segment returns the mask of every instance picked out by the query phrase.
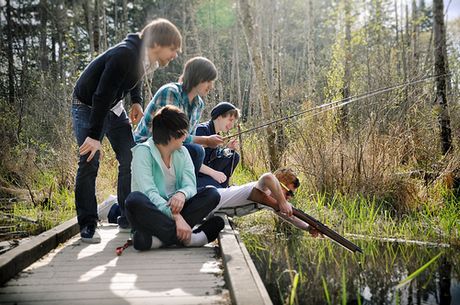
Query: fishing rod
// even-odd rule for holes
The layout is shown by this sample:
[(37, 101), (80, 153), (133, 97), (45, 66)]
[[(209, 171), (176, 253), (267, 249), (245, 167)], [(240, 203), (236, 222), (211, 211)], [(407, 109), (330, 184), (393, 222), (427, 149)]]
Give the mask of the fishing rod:
[(428, 76), (417, 80), (404, 83), (384, 88), (377, 89), (373, 91), (360, 94), (350, 97), (316, 106), (293, 114), (270, 121), (246, 130), (240, 131), (237, 133), (229, 135), (223, 138), (225, 140), (250, 132), (287, 120), (291, 119), (298, 116), (317, 110), (322, 110), (312, 114), (315, 115), (337, 108), (344, 106), (351, 103), (377, 95), (391, 91), (411, 85), (421, 83), (431, 79), (450, 75), (453, 73), (445, 73), (445, 74), (433, 76)]

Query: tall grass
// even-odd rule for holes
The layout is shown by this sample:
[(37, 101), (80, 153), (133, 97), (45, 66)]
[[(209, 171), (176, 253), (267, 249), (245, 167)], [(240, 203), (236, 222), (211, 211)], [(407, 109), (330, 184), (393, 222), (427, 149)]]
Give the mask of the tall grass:
[[(8, 168), (10, 172), (20, 171), (24, 172), (22, 176), (18, 176), (21, 180), (15, 182), (17, 193), (22, 195), (12, 207), (14, 222), (18, 229), (29, 234), (36, 234), (49, 229), (71, 218), (76, 216), (74, 196), (74, 177), (77, 164), (77, 149), (74, 142), (67, 150), (66, 154), (55, 153), (58, 163), (42, 160), (38, 155), (31, 155), (24, 151), (24, 153), (17, 152), (17, 162), (25, 162), (21, 165), (14, 163), (12, 159), (8, 159), (6, 163), (1, 165), (3, 169)], [(104, 156), (102, 160), (97, 181), (97, 197), (100, 202), (110, 194), (116, 194), (117, 174), (117, 160), (107, 141), (103, 146)]]
[[(365, 254), (361, 255), (352, 254), (341, 248), (327, 241), (310, 238), (301, 239), (294, 242), (288, 239), (280, 239), (273, 234), (249, 234), (241, 231), (246, 244), (256, 242), (265, 246), (258, 246), (261, 250), (256, 254), (250, 251), (254, 259), (259, 273), (267, 286), (270, 295), (275, 304), (292, 304), (293, 298), (300, 304), (340, 304), (355, 303), (384, 304), (401, 302), (401, 295), (396, 286), (407, 279), (418, 280), (417, 293), (436, 295), (439, 288), (437, 281), (441, 266), (438, 259), (439, 249), (415, 245), (373, 241), (369, 242), (357, 241)], [(452, 266), (458, 266), (460, 262), (455, 250), (442, 250), (443, 256)], [(449, 276), (456, 279), (460, 278), (460, 269), (454, 268)], [(403, 303), (409, 298), (408, 293), (403, 293)], [(287, 246), (289, 250), (289, 256), (285, 256)], [(368, 289), (368, 293), (363, 292)]]

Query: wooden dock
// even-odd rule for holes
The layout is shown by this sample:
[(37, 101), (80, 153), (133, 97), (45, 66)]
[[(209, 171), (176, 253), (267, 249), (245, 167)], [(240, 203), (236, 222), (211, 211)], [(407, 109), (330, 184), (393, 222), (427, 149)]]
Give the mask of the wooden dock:
[[(227, 222), (226, 226), (219, 238), (219, 244), (212, 244), (199, 248), (170, 248), (139, 252), (130, 247), (125, 250), (121, 256), (116, 256), (115, 249), (125, 243), (130, 234), (118, 232), (116, 225), (103, 224), (99, 229), (102, 241), (100, 244), (88, 244), (81, 242), (77, 234), (38, 260), (0, 287), (0, 304), (96, 304), (100, 305), (135, 304), (237, 304), (241, 305), (272, 304), (267, 293), (244, 246), (240, 241), (238, 235)], [(6, 253), (0, 257), (0, 269), (3, 279), (6, 274), (26, 263), (28, 256), (33, 257), (35, 252), (44, 251), (43, 240), (48, 244), (53, 244), (49, 240), (56, 240), (56, 236), (64, 234), (58, 230), (53, 233), (44, 234), (38, 237), (42, 242), (31, 240), (33, 245), (20, 245), (26, 250), (14, 249), (16, 253)], [(71, 221), (64, 228), (75, 230), (75, 224)]]

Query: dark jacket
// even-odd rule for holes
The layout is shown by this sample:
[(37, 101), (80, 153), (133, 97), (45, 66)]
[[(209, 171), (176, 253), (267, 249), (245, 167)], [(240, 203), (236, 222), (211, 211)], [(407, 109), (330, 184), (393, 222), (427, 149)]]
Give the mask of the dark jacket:
[(111, 48), (107, 50), (92, 61), (86, 68), (78, 79), (74, 89), (74, 95), (79, 101), (92, 107), (90, 120), (91, 126), (88, 136), (99, 141), (102, 130), (105, 117), (110, 109), (129, 92), (133, 103), (142, 103), (141, 91), (142, 77), (144, 72), (143, 63), (144, 51), (143, 53), (142, 42), (138, 34), (129, 34), (125, 40)]
[[(195, 133), (196, 136), (208, 136), (216, 134), (215, 128), (214, 124), (212, 120), (206, 122), (198, 124)], [(203, 164), (208, 165), (210, 161), (212, 154), (216, 149), (217, 148), (212, 148), (206, 147), (205, 150), (205, 155), (204, 159)]]

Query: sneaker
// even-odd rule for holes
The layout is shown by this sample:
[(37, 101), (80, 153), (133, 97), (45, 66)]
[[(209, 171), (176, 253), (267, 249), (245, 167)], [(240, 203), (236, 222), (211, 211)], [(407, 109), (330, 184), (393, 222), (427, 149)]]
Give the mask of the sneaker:
[(99, 234), (96, 230), (96, 225), (94, 224), (89, 224), (91, 225), (84, 226), (80, 231), (81, 240), (84, 242), (89, 243), (96, 244), (94, 243), (99, 243), (101, 242), (101, 238)]
[(108, 215), (112, 207), (117, 204), (117, 197), (114, 195), (110, 195), (106, 200), (99, 205), (98, 206), (98, 215), (100, 220), (103, 221), (108, 220)]
[(152, 245), (152, 235), (145, 233), (141, 231), (138, 230), (134, 232), (132, 239), (134, 249), (141, 251), (150, 249)]
[(128, 220), (127, 220), (126, 216), (119, 216), (117, 219), (118, 227), (118, 231), (124, 233), (130, 233), (131, 231), (131, 227)]
[(224, 220), (220, 217), (216, 216), (213, 216), (203, 223), (203, 224), (193, 231), (193, 233), (197, 233), (203, 231), (205, 234), (207, 238), (208, 242), (214, 241), (218, 236), (221, 230), (224, 228), (225, 224)]
[(121, 217), (121, 211), (120, 207), (117, 202), (117, 204), (115, 204), (111, 207), (109, 212), (107, 218), (108, 223), (117, 224), (117, 219), (120, 215)]

